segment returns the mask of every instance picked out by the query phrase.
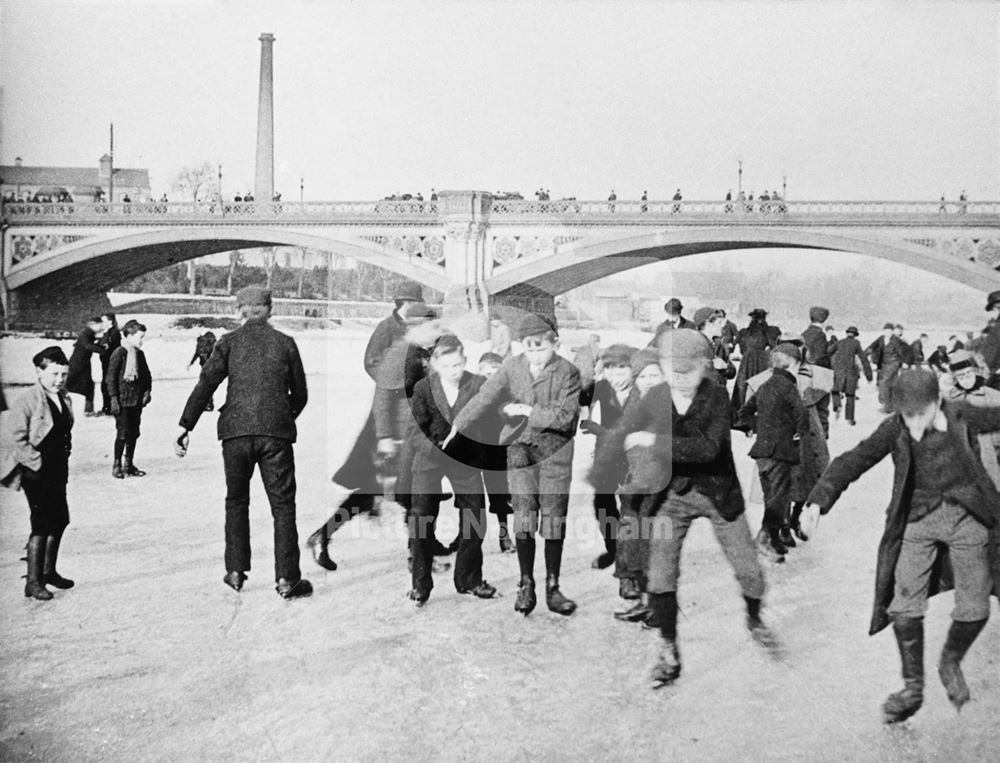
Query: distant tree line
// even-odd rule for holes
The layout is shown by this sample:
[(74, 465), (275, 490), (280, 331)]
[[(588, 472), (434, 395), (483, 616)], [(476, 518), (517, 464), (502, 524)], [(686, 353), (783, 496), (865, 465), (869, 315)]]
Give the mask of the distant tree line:
[[(234, 293), (244, 286), (252, 284), (268, 284), (276, 297), (326, 300), (357, 301), (390, 301), (396, 287), (406, 279), (402, 276), (369, 263), (359, 262), (352, 268), (282, 266), (276, 257), (264, 255), (264, 265), (247, 265), (238, 251), (231, 254), (230, 265), (219, 265), (179, 263), (147, 273), (118, 285), (114, 290), (122, 292), (173, 294)], [(424, 287), (425, 299), (432, 302), (440, 301), (441, 295), (428, 287)]]

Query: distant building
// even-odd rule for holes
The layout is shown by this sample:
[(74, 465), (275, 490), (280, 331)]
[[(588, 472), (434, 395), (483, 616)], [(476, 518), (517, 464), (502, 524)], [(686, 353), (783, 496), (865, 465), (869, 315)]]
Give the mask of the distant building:
[[(94, 168), (24, 166), (20, 157), (15, 158), (14, 165), (0, 165), (0, 195), (6, 201), (56, 201), (68, 199), (77, 202), (91, 202), (99, 199), (108, 200), (111, 168), (111, 157), (105, 154)], [(151, 200), (148, 169), (119, 168), (114, 167), (113, 201), (122, 201), (126, 194), (131, 201), (139, 202)]]

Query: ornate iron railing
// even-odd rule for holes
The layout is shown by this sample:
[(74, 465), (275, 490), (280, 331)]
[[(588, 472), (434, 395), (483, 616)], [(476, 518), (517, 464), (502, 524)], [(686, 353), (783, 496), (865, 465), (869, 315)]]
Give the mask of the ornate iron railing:
[[(962, 215), (979, 218), (1000, 215), (1000, 202), (922, 201), (837, 201), (733, 200), (727, 201), (649, 200), (583, 201), (570, 199), (543, 201), (494, 199), (488, 210), (489, 217), (500, 221), (570, 221), (609, 224), (620, 223), (747, 220), (752, 221), (810, 220), (867, 218), (873, 221), (920, 217), (926, 220), (957, 222)], [(379, 201), (285, 202), (122, 202), (58, 203), (3, 202), (2, 219), (9, 224), (161, 224), (278, 222), (287, 224), (337, 222), (438, 223), (444, 213), (437, 201)]]

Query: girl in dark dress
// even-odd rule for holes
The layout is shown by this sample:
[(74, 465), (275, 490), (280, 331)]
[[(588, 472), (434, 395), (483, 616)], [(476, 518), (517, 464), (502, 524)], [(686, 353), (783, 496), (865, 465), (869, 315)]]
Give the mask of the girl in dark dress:
[(100, 353), (102, 349), (96, 338), (102, 324), (100, 318), (94, 317), (89, 320), (87, 325), (79, 335), (74, 345), (73, 351), (69, 360), (69, 371), (65, 386), (66, 391), (82, 395), (85, 399), (84, 413), (88, 416), (93, 415), (95, 387), (91, 372), (91, 357), (95, 352)]

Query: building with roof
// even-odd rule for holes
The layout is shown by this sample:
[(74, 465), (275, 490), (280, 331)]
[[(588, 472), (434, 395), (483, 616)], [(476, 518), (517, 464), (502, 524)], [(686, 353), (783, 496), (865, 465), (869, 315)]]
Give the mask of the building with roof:
[[(6, 201), (65, 201), (88, 202), (108, 199), (111, 182), (112, 158), (105, 153), (95, 167), (48, 167), (23, 165), (21, 158), (17, 157), (13, 165), (0, 165), (0, 196)], [(149, 174), (147, 169), (122, 168), (114, 167), (113, 201), (122, 201), (126, 195), (130, 201), (140, 202), (150, 200)]]

